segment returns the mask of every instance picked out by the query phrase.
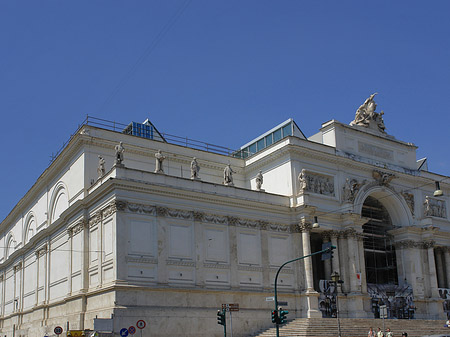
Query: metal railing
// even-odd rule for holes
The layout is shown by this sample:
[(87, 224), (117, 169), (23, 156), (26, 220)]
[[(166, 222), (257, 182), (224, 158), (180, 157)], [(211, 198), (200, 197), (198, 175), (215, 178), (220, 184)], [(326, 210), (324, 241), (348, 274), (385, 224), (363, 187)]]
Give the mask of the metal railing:
[[(165, 133), (160, 133), (164, 140), (168, 143), (177, 145), (201, 150), (218, 154), (237, 157), (236, 156), (237, 151), (229, 148), (204, 142), (191, 139), (186, 137), (182, 137)], [(88, 125), (112, 131), (122, 133), (123, 131), (129, 124), (120, 123), (99, 118), (87, 115), (85, 119), (79, 124), (77, 129), (56, 153), (52, 153), (49, 165), (52, 163), (84, 125)]]

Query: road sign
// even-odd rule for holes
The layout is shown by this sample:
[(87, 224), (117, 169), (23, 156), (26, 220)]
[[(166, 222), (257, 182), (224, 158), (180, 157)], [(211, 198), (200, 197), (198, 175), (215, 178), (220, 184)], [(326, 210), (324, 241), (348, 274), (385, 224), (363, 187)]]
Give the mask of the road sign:
[(387, 318), (387, 309), (386, 305), (380, 305), (380, 318)]
[(146, 322), (143, 320), (138, 320), (136, 324), (136, 326), (140, 329), (144, 329), (146, 326)]
[(120, 336), (124, 337), (128, 336), (129, 333), (127, 328), (122, 328), (120, 331)]
[(67, 336), (76, 337), (80, 337), (84, 336), (84, 331), (82, 330), (70, 330), (67, 335)]
[(222, 304), (222, 309), (224, 309), (228, 312), (239, 311), (239, 304), (235, 303), (231, 303), (233, 304)]
[(58, 335), (60, 335), (63, 331), (62, 327), (58, 326), (54, 328), (54, 333)]
[(288, 302), (284, 301), (278, 301), (278, 305), (281, 306), (288, 306)]
[(274, 301), (275, 300), (274, 296), (270, 296), (272, 297), (267, 297), (266, 296), (265, 301), (269, 302), (267, 301)]
[(128, 329), (129, 334), (133, 335), (136, 331), (136, 328), (134, 326), (130, 326)]

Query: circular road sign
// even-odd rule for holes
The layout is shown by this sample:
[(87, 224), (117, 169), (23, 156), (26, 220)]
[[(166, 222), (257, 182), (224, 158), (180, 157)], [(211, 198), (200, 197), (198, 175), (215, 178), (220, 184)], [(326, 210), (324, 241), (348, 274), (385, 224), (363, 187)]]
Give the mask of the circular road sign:
[(133, 326), (130, 326), (128, 329), (129, 334), (133, 335), (134, 333), (135, 335), (136, 330), (137, 329)]
[(54, 333), (58, 335), (60, 335), (63, 331), (62, 327), (58, 326), (54, 328)]
[(144, 329), (146, 326), (146, 322), (143, 320), (138, 320), (136, 324), (136, 326), (140, 329)]
[(124, 337), (128, 336), (128, 329), (124, 328), (123, 327), (120, 331), (120, 336)]

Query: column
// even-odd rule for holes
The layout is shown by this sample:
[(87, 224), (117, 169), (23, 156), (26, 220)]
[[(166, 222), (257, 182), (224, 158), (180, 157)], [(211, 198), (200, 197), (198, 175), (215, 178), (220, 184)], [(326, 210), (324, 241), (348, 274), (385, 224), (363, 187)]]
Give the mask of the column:
[[(334, 256), (331, 260), (332, 266), (332, 273), (337, 272), (341, 275), (341, 279), (343, 279), (343, 276), (340, 267), (340, 248), (341, 248), (338, 243), (338, 239), (340, 236), (340, 232), (338, 231), (331, 231), (331, 235), (330, 236), (332, 245), (336, 247), (334, 251)], [(342, 286), (337, 288), (337, 292), (342, 292)]]
[(437, 247), (434, 251), (435, 252), (436, 266), (437, 278), (438, 284), (438, 288), (445, 288), (445, 276), (443, 256), (443, 251), (441, 247)]
[[(331, 279), (332, 259), (329, 259), (324, 261), (324, 265), (325, 277), (326, 280), (330, 280)], [(330, 238), (331, 232), (329, 231), (322, 233), (323, 243), (327, 243), (330, 242)], [(336, 254), (335, 252), (334, 254)]]
[(446, 288), (450, 288), (450, 247), (446, 246), (444, 250), (444, 257), (445, 265), (444, 263), (445, 268), (446, 278)]
[(35, 253), (36, 261), (36, 279), (35, 302), (35, 306), (39, 305), (38, 304), (39, 295), (38, 297), (39, 288), (39, 269), (40, 265), (39, 258), (39, 251), (38, 249)]
[[(313, 279), (313, 275), (312, 258), (308, 257), (304, 259), (305, 272), (306, 288), (306, 292), (314, 292)], [(301, 225), (302, 237), (303, 256), (311, 254), (310, 235), (311, 225), (305, 223)]]
[(437, 279), (436, 270), (436, 266), (434, 254), (434, 246), (435, 242), (433, 241), (428, 241), (424, 243), (424, 246), (427, 250), (428, 261), (430, 288), (430, 292), (431, 298), (439, 298)]
[(67, 296), (70, 296), (72, 292), (72, 277), (73, 249), (73, 228), (69, 228), (67, 229), (68, 241), (69, 258), (68, 265), (68, 283)]
[[(0, 296), (1, 296), (0, 310), (0, 314), (3, 318), (5, 311), (5, 286), (6, 276), (4, 271), (3, 271), (0, 276), (0, 282), (2, 286), (1, 288), (1, 292)], [(3, 325), (3, 320), (2, 323), (0, 326), (1, 328)]]
[(367, 282), (365, 264), (364, 242), (364, 236), (360, 233), (357, 237), (358, 250), (359, 254), (360, 273), (361, 287), (361, 292), (363, 293), (367, 293)]
[(347, 244), (348, 248), (347, 253), (348, 251), (349, 274), (350, 284), (349, 282), (350, 288), (350, 292), (356, 292), (360, 291), (359, 281), (356, 274), (359, 273), (359, 258), (357, 254), (358, 248), (356, 239), (357, 233), (352, 227), (351, 229), (346, 230)]

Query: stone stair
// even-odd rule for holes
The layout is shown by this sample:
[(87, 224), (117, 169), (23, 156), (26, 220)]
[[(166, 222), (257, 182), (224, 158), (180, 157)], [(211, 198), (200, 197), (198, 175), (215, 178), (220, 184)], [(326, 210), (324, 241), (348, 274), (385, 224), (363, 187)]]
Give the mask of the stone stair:
[[(287, 324), (280, 326), (280, 337), (289, 337), (293, 336), (300, 337), (338, 337), (337, 319), (333, 318), (299, 318), (288, 322)], [(445, 321), (439, 320), (420, 320), (416, 319), (410, 320), (404, 320), (390, 319), (385, 321), (385, 328), (390, 328), (395, 337), (401, 337), (402, 332), (407, 332), (409, 337), (419, 337), (429, 335), (450, 335), (450, 329), (444, 327)], [(355, 319), (345, 318), (340, 320), (341, 330), (341, 337), (366, 337), (371, 326), (376, 333), (378, 326), (383, 330), (383, 319)], [(276, 332), (275, 328), (270, 328), (251, 337), (269, 337), (276, 336)]]

